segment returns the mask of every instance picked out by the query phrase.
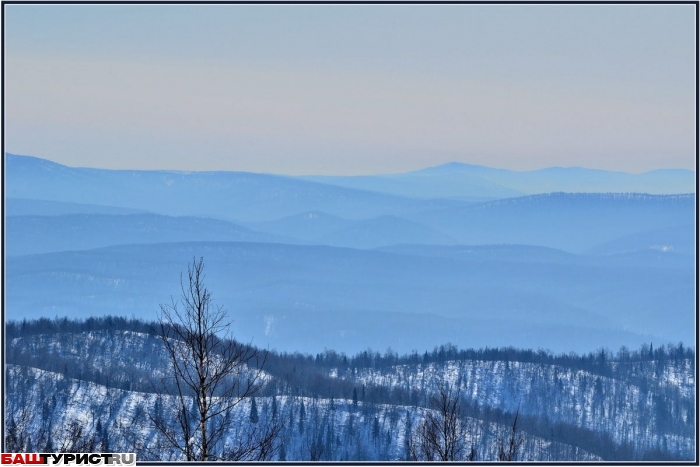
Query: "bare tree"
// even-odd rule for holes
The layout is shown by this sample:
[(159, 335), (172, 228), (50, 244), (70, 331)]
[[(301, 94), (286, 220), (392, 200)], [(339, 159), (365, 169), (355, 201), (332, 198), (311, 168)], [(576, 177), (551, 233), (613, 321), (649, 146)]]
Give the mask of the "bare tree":
[(412, 461), (471, 461), (476, 459), (476, 450), (474, 446), (467, 448), (467, 441), (468, 433), (461, 412), (459, 402), (459, 391), (452, 391), (447, 384), (440, 383), (437, 394), (431, 396), (430, 409), (426, 411), (424, 419), (419, 424), (413, 437), (409, 439), (409, 456)]
[(77, 420), (72, 420), (63, 427), (61, 436), (62, 442), (58, 449), (59, 452), (66, 453), (74, 453), (95, 452), (96, 442), (95, 437), (86, 431), (84, 425)]
[(518, 426), (519, 408), (515, 414), (514, 420), (510, 430), (509, 438), (507, 442), (501, 437), (498, 443), (498, 461), (517, 461), (520, 449), (524, 442), (524, 438), (521, 432), (519, 432)]
[[(4, 452), (31, 452), (31, 438), (29, 432), (29, 427), (32, 421), (32, 411), (26, 406), (21, 406), (21, 408), (14, 414), (11, 405), (7, 412), (11, 414), (9, 420), (9, 424), (6, 428), (5, 439), (5, 448)], [(8, 407), (8, 403), (6, 398), (6, 407)]]
[[(233, 341), (230, 330), (231, 324), (224, 309), (212, 303), (211, 294), (204, 284), (203, 259), (192, 259), (186, 282), (181, 276), (181, 295), (179, 303), (173, 298), (170, 305), (162, 305), (159, 316), (161, 337), (166, 350), (168, 375), (161, 380), (163, 392), (172, 396), (174, 407), (168, 414), (160, 413), (149, 414), (150, 419), (165, 440), (165, 444), (188, 461), (237, 460), (270, 460), (277, 448), (275, 441), (281, 427), (269, 424), (251, 427), (247, 431), (230, 437), (225, 436), (235, 426), (233, 416), (236, 406), (259, 391), (263, 382), (263, 368), (266, 356), (250, 346)], [(230, 439), (238, 440), (232, 445)]]

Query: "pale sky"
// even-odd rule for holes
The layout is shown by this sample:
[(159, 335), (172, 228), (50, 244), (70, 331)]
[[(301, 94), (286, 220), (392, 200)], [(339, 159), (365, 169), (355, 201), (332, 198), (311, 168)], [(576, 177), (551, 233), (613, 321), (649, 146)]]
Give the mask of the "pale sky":
[(363, 174), (404, 172), (453, 161), (526, 171), (551, 166), (577, 166), (634, 172), (663, 168), (695, 169), (695, 5), (66, 5), (38, 5), (5, 5), (5, 151), (50, 159), (67, 165), (112, 168), (193, 170), (237, 170), (290, 174)]

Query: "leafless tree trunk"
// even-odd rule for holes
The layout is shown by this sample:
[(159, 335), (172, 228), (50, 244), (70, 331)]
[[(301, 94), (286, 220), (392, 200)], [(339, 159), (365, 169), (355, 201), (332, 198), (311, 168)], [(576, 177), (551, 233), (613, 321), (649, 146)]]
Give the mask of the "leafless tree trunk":
[(425, 417), (418, 426), (415, 434), (409, 441), (409, 454), (412, 461), (462, 461), (475, 460), (476, 452), (474, 448), (466, 449), (467, 435), (466, 425), (462, 419), (459, 403), (459, 391), (453, 391), (445, 384), (438, 384), (438, 394), (431, 396), (430, 410), (426, 411)]
[(181, 278), (181, 296), (179, 302), (173, 299), (170, 305), (160, 305), (160, 334), (166, 350), (168, 367), (171, 374), (161, 380), (162, 388), (175, 400), (176, 410), (174, 418), (151, 413), (150, 419), (169, 445), (189, 461), (236, 460), (269, 460), (277, 448), (275, 440), (280, 429), (273, 426), (251, 428), (246, 435), (238, 437), (239, 444), (231, 446), (223, 442), (232, 425), (233, 409), (243, 401), (257, 393), (262, 386), (263, 368), (266, 357), (250, 346), (232, 340), (227, 312), (220, 306), (213, 306), (211, 294), (204, 284), (203, 257), (189, 265), (187, 281)]
[(498, 461), (517, 461), (519, 452), (521, 447), (524, 442), (524, 438), (518, 429), (519, 408), (516, 412), (514, 420), (512, 424), (508, 441), (506, 443), (502, 437), (499, 441), (498, 454)]
[(86, 432), (83, 425), (77, 420), (72, 420), (63, 428), (62, 441), (61, 445), (58, 447), (58, 451), (64, 453), (74, 453), (95, 452), (96, 443), (95, 442), (95, 437)]
[[(26, 406), (22, 406), (18, 413), (12, 415), (8, 424), (5, 435), (5, 452), (27, 452), (31, 449), (30, 445), (29, 426), (32, 420), (31, 413), (33, 412)], [(8, 413), (12, 413), (12, 408), (6, 401), (6, 407), (10, 407)]]

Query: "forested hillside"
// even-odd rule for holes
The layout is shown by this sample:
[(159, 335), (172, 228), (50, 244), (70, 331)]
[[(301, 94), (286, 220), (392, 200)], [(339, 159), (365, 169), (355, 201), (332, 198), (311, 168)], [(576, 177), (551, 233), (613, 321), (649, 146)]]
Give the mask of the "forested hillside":
[[(518, 451), (518, 460), (688, 460), (694, 458), (695, 352), (680, 345), (644, 346), (640, 349), (601, 350), (585, 355), (556, 355), (543, 351), (504, 349), (461, 350), (447, 344), (432, 351), (401, 356), (390, 350), (382, 354), (369, 350), (353, 356), (329, 351), (315, 355), (269, 352), (264, 363), (260, 389), (251, 398), (244, 398), (229, 414), (240, 433), (227, 433), (225, 439), (234, 436), (252, 436), (273, 426), (278, 430), (269, 460), (410, 460), (409, 441), (415, 439), (421, 422), (435, 409), (430, 402), (446, 386), (457, 396), (465, 445), (473, 451), (475, 460), (497, 460), (499, 447), (508, 437), (517, 413), (517, 430), (523, 441)], [(169, 368), (158, 324), (110, 317), (75, 321), (65, 319), (10, 322), (7, 326), (7, 446), (17, 451), (90, 450), (137, 452), (139, 460), (180, 460), (178, 452), (168, 449), (162, 434), (154, 427), (155, 419), (176, 424), (173, 389), (159, 385)]]

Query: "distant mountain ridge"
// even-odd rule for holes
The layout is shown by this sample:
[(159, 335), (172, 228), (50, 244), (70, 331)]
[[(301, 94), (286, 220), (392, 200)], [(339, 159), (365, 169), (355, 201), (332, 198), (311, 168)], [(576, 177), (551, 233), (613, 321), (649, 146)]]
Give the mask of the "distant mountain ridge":
[[(367, 347), (428, 348), (445, 339), (472, 345), (512, 345), (586, 351), (599, 346), (637, 345), (650, 341), (693, 342), (696, 194), (662, 194), (609, 191), (592, 193), (558, 191), (514, 196), (496, 177), (521, 177), (517, 172), (454, 163), (412, 173), (363, 178), (385, 192), (334, 185), (305, 178), (235, 172), (132, 171), (73, 168), (36, 158), (6, 155), (6, 222), (6, 301), (8, 317), (85, 316), (112, 313), (152, 317), (177, 286), (179, 274), (194, 257), (204, 256), (219, 302), (236, 311), (241, 333), (287, 350), (362, 349)], [(554, 168), (537, 172), (540, 176), (581, 171), (589, 178), (622, 176), (599, 171)], [(457, 189), (466, 186), (477, 189), (472, 197)], [(464, 185), (464, 174), (475, 183)]]
[(449, 198), (480, 197), (501, 198), (561, 191), (586, 193), (603, 192), (634, 192), (656, 194), (690, 193), (695, 191), (695, 171), (681, 169), (661, 169), (635, 174), (577, 167), (553, 167), (529, 171), (515, 171), (455, 162), (440, 165), (406, 173), (369, 176), (310, 176), (306, 179), (349, 188), (355, 188), (406, 196), (429, 198), (445, 197)]
[(175, 217), (147, 214), (71, 214), (44, 216), (38, 215), (6, 216), (7, 255), (21, 255), (73, 250), (82, 250), (124, 244), (140, 244), (191, 241), (195, 240), (252, 242), (303, 243), (293, 238), (260, 233), (223, 220), (192, 217)]
[(362, 220), (348, 220), (321, 212), (315, 211), (287, 217), (272, 222), (256, 223), (248, 224), (251, 228), (274, 235), (290, 235), (308, 241), (325, 245), (356, 248), (374, 248), (399, 244), (453, 244), (457, 242), (443, 233), (418, 222), (390, 215), (386, 215)]
[(14, 198), (9, 197), (5, 199), (5, 216), (24, 216), (28, 215), (53, 216), (71, 214), (106, 214), (115, 215), (147, 213), (148, 212), (143, 210), (84, 203), (72, 203), (38, 199)]
[(399, 212), (420, 205), (422, 201), (402, 197), (326, 185), (286, 176), (240, 172), (196, 172), (113, 170), (69, 167), (34, 157), (7, 155), (5, 167), (5, 192), (7, 197), (49, 200), (81, 204), (88, 198), (91, 203), (126, 208), (147, 210), (155, 213), (176, 216), (214, 217), (234, 221), (265, 221), (314, 210), (319, 210), (331, 213), (341, 213), (343, 217), (359, 219)]
[(695, 194), (658, 195), (627, 193), (564, 193), (558, 192), (503, 199), (448, 208), (436, 206), (407, 214), (406, 218), (429, 226), (455, 239), (462, 244), (524, 244), (562, 249), (571, 252), (583, 252), (601, 243), (638, 232), (674, 226), (688, 225), (693, 222), (695, 210)]
[(53, 177), (68, 177), (77, 183), (86, 181), (85, 176), (113, 179), (119, 175), (129, 174), (133, 177), (171, 177), (165, 182), (172, 184), (193, 177), (201, 182), (222, 184), (222, 178), (244, 180), (280, 177), (290, 181), (319, 183), (323, 185), (393, 196), (425, 199), (440, 198), (465, 199), (474, 201), (562, 191), (587, 193), (602, 192), (633, 192), (655, 194), (691, 193), (695, 191), (695, 172), (687, 169), (658, 169), (636, 174), (578, 167), (553, 167), (528, 171), (516, 171), (462, 163), (452, 162), (405, 173), (362, 176), (286, 176), (245, 172), (220, 171), (214, 172), (192, 172), (165, 170), (109, 170), (94, 168), (70, 167), (32, 156), (22, 156), (6, 153), (6, 169), (16, 175), (36, 172), (51, 173)]
[(194, 255), (207, 260), (208, 279), (217, 301), (235, 313), (238, 335), (261, 344), (269, 342), (271, 348), (316, 352), (328, 348), (351, 351), (388, 346), (401, 351), (429, 348), (436, 342), (447, 340), (461, 344), (536, 346), (564, 351), (620, 345), (636, 346), (644, 342), (692, 341), (694, 271), (691, 267), (627, 267), (605, 258), (594, 261), (546, 249), (510, 247), (510, 259), (498, 247), (472, 254), (442, 256), (443, 248), (432, 255), (424, 246), (416, 255), (408, 251), (387, 252), (313, 245), (309, 246), (271, 243), (191, 242), (114, 246), (101, 249), (7, 257), (7, 317), (13, 319), (60, 315), (83, 316), (110, 314), (152, 316), (177, 288), (180, 270)]

